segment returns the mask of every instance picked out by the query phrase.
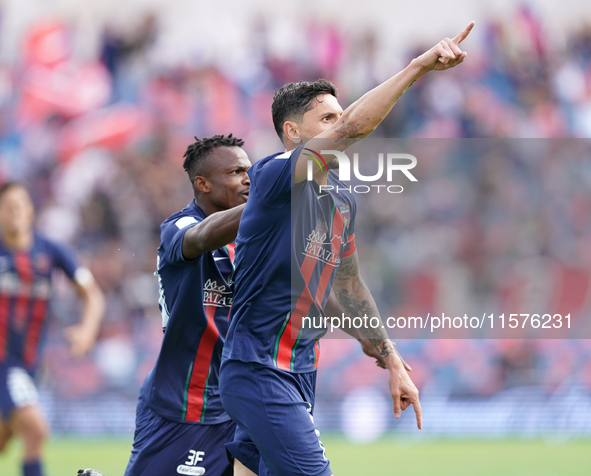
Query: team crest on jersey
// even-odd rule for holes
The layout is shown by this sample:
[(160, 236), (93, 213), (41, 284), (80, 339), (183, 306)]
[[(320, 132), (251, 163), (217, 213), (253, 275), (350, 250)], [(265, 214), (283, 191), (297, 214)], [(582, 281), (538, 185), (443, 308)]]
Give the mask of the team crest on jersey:
[(344, 222), (344, 227), (348, 227), (350, 222), (350, 209), (348, 205), (342, 205), (339, 210)]

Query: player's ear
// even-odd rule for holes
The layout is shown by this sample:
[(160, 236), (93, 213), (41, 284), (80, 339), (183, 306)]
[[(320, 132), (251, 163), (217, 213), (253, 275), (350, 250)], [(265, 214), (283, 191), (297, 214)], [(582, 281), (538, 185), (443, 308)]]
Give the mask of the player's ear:
[(296, 143), (301, 141), (301, 137), (299, 128), (297, 123), (290, 121), (285, 121), (283, 126), (284, 138), (284, 142), (289, 142)]
[(196, 190), (202, 193), (208, 193), (212, 190), (211, 189), (209, 181), (206, 177), (200, 176), (196, 176), (193, 183)]

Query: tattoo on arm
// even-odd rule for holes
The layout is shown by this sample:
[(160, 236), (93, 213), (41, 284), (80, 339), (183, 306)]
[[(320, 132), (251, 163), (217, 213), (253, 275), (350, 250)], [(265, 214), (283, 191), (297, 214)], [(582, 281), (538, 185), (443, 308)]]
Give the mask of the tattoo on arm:
[(359, 124), (355, 124), (355, 125), (342, 121), (342, 123), (335, 131), (338, 137), (335, 139), (335, 143), (338, 143), (342, 141), (350, 141), (352, 144), (355, 140), (363, 136), (358, 131)]
[(415, 83), (417, 79), (414, 79), (408, 86), (405, 90), (396, 97), (395, 102), (399, 102), (398, 101), (409, 88)]
[(358, 262), (357, 251), (351, 255), (347, 257), (342, 259), (336, 272), (335, 279), (337, 281), (343, 282), (352, 280), (350, 278), (360, 277), (359, 272), (359, 266)]
[[(362, 317), (366, 315), (371, 318), (372, 316), (381, 317), (376, 307), (371, 293), (362, 279), (359, 273), (359, 266), (357, 252), (347, 258), (343, 258), (335, 275), (335, 294), (340, 304), (350, 317)], [(370, 326), (361, 328), (362, 338), (370, 340), (383, 358), (394, 352), (394, 349), (385, 330), (379, 326), (375, 329)]]

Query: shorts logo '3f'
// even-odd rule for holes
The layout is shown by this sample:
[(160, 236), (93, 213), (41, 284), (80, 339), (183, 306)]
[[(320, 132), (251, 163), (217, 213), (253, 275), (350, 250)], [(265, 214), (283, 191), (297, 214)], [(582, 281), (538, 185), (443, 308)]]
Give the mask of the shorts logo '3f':
[(177, 466), (177, 473), (184, 475), (195, 475), (199, 476), (205, 474), (205, 468), (197, 465), (204, 460), (205, 452), (201, 451), (190, 450), (187, 461), (182, 465)]

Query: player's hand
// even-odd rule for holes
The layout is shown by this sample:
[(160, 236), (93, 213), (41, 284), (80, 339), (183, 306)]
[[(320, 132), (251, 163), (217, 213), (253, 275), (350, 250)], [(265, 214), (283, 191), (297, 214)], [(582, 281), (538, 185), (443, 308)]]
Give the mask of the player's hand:
[[(386, 369), (387, 367), (385, 362), (373, 344), (369, 340), (365, 339), (359, 339), (363, 352), (368, 356), (376, 359), (376, 365), (381, 368)], [(404, 367), (407, 371), (411, 371), (412, 367), (405, 361), (399, 353), (394, 342), (391, 342), (394, 348)]]
[(65, 338), (69, 341), (71, 353), (74, 357), (81, 357), (89, 353), (93, 346), (96, 340), (98, 331), (82, 324), (76, 324), (65, 329)]
[(456, 66), (462, 63), (468, 54), (462, 51), (459, 46), (462, 41), (465, 40), (474, 26), (475, 22), (471, 22), (462, 32), (452, 39), (446, 38), (432, 48), (415, 59), (419, 66), (425, 70), (445, 70)]
[(402, 411), (406, 410), (412, 404), (416, 415), (417, 426), (420, 430), (422, 427), (422, 411), (419, 399), (419, 392), (409, 376), (404, 366), (399, 364), (390, 368), (389, 387), (393, 402), (394, 414), (397, 419), (400, 417)]

